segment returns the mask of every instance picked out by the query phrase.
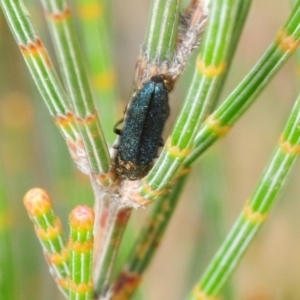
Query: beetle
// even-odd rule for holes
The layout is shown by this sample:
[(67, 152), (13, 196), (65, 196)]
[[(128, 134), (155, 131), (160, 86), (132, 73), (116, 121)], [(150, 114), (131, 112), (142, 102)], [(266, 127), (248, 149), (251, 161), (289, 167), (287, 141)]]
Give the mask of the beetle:
[(158, 148), (162, 146), (163, 142), (161, 136), (166, 121), (169, 115), (168, 92), (164, 77), (161, 74), (150, 78), (135, 94), (125, 114), (124, 124), (122, 130), (117, 129), (116, 127), (122, 120), (116, 124), (115, 129), (115, 133), (120, 135), (118, 147), (118, 151), (115, 162), (117, 174), (122, 178), (129, 180), (136, 180), (140, 179), (146, 175), (153, 165), (153, 161), (157, 156)]

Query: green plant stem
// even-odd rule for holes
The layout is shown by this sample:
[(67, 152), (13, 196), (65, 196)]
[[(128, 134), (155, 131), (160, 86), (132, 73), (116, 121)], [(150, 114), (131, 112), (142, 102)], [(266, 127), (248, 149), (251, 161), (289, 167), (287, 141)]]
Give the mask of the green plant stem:
[(167, 196), (163, 196), (157, 201), (149, 219), (140, 232), (139, 237), (132, 252), (131, 257), (125, 267), (120, 274), (113, 286), (113, 293), (112, 300), (130, 299), (130, 298), (138, 287), (141, 281), (141, 277), (143, 273), (148, 266), (158, 246), (162, 236), (169, 222), (171, 216), (175, 208), (188, 174), (185, 174), (175, 183), (171, 193)]
[[(227, 71), (221, 76), (217, 84), (216, 82), (216, 86), (210, 105), (214, 110), (216, 104), (218, 100), (225, 82), (228, 75), (229, 71), (234, 55), (236, 49), (243, 29), (244, 29), (244, 25), (248, 15), (250, 7), (252, 3), (252, 0), (245, 0), (243, 1), (238, 1), (237, 5), (236, 10), (235, 22), (233, 26), (233, 31), (231, 35), (231, 41), (229, 44), (228, 56), (226, 62), (226, 67)], [(208, 110), (211, 111), (211, 109)]]
[(115, 135), (112, 129), (114, 126), (116, 118), (116, 101), (121, 97), (117, 92), (117, 83), (115, 67), (113, 60), (113, 51), (114, 47), (112, 41), (112, 31), (109, 25), (111, 18), (110, 9), (111, 3), (103, 0), (77, 0), (77, 12), (80, 22), (80, 29), (82, 33), (83, 46), (85, 50), (87, 64), (91, 74), (92, 80), (92, 85), (95, 91), (96, 100), (96, 104), (99, 109), (101, 123), (105, 125), (103, 128), (105, 135), (111, 144), (115, 138)]
[(92, 209), (87, 206), (82, 205), (77, 207), (71, 212), (69, 220), (70, 222), (70, 261), (69, 259), (70, 267), (69, 300), (92, 300), (93, 296), (92, 273), (93, 247), (93, 236), (94, 214)]
[(178, 36), (178, 29), (180, 10), (180, 0), (152, 0), (146, 35), (141, 51), (141, 54), (138, 59), (137, 64), (133, 90), (134, 91), (140, 88), (144, 82), (145, 82), (154, 75), (161, 74), (165, 74), (173, 59), (176, 47), (176, 40)]
[(107, 221), (103, 225), (102, 223), (103, 229), (102, 230), (104, 235), (102, 241), (103, 245), (99, 250), (98, 256), (95, 261), (94, 266), (95, 295), (100, 297), (105, 295), (111, 282), (112, 271), (119, 248), (122, 237), (130, 216), (132, 209), (119, 207), (119, 204), (115, 203), (110, 203), (108, 209), (103, 209), (100, 218)]
[(258, 95), (269, 82), (275, 74), (297, 48), (299, 44), (300, 32), (300, 2), (298, 1), (293, 10), (286, 24), (279, 31), (276, 38), (261, 59), (234, 91), (229, 96), (222, 104), (202, 125), (195, 139), (194, 148), (192, 152), (185, 161), (185, 165), (189, 166), (211, 145), (226, 134), (232, 125), (238, 120), (254, 101)]
[(143, 51), (146, 55), (148, 57), (148, 61), (155, 61), (159, 64), (166, 62), (171, 61), (173, 57), (176, 44), (177, 32), (178, 28), (179, 16), (179, 9), (180, 5), (178, 0), (152, 0), (149, 18), (147, 31), (145, 39), (143, 46)]
[(218, 295), (231, 274), (234, 270), (255, 236), (266, 220), (285, 181), (300, 151), (300, 96), (299, 96), (290, 116), (286, 126), (277, 146), (270, 161), (254, 191), (224, 242), (211, 262), (199, 282), (195, 287), (189, 297), (190, 300), (199, 299), (200, 295), (210, 297)]
[[(164, 149), (157, 162), (146, 178), (140, 191), (142, 196), (148, 199), (154, 198), (162, 192), (168, 185), (182, 166), (184, 160), (191, 151), (194, 138), (201, 122), (207, 113), (211, 103), (214, 98), (214, 94), (218, 89), (220, 78), (226, 70), (226, 62), (233, 49), (227, 41), (232, 39), (232, 35), (234, 31), (234, 27), (236, 20), (237, 10), (240, 0), (228, 0), (224, 1), (218, 0), (213, 2), (210, 16), (200, 51), (196, 61), (196, 65), (194, 75), (181, 112), (170, 137), (167, 141)], [(148, 193), (149, 187), (154, 193), (152, 195)], [(164, 170), (168, 170), (167, 174)]]
[(107, 146), (100, 124), (95, 106), (93, 100), (83, 60), (76, 37), (70, 10), (67, 4), (64, 0), (42, 0), (42, 2), (50, 27), (60, 67), (75, 115), (75, 120), (78, 126), (86, 150), (86, 154), (90, 164), (92, 174), (98, 175), (101, 173), (108, 173), (110, 162), (110, 158)]
[(51, 201), (48, 195), (43, 189), (36, 188), (27, 192), (24, 198), (24, 204), (31, 220), (34, 224), (37, 236), (43, 248), (45, 256), (51, 270), (51, 273), (55, 280), (58, 286), (66, 296), (68, 292), (68, 278), (70, 274), (68, 263), (68, 254), (64, 240), (62, 230), (62, 226), (60, 220), (53, 210)]

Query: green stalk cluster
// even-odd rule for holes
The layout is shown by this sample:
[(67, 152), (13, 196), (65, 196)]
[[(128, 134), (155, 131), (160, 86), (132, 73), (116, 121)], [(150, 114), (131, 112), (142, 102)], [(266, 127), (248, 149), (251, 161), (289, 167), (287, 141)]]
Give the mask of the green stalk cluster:
[(207, 268), (204, 274), (188, 298), (194, 300), (199, 299), (200, 295), (207, 298), (217, 296), (224, 285), (236, 267), (260, 228), (265, 222), (273, 207), (278, 195), (300, 152), (300, 96), (299, 96), (289, 118), (269, 163), (251, 196), (245, 205), (243, 210), (223, 243)]
[(185, 162), (186, 165), (190, 165), (209, 147), (220, 138), (224, 136), (228, 131), (256, 99), (258, 95), (266, 86), (275, 74), (297, 48), (299, 44), (300, 32), (300, 6), (299, 1), (294, 7), (289, 18), (286, 23), (278, 32), (276, 37), (263, 56), (256, 65), (238, 86), (221, 105), (201, 126), (194, 142), (194, 148)]
[[(294, 8), (287, 22), (279, 31), (275, 39), (264, 55), (246, 77), (213, 114), (211, 114), (201, 126), (193, 142), (192, 148), (187, 147), (182, 149), (173, 145), (173, 139), (169, 139), (156, 165), (147, 176), (140, 191), (143, 197), (153, 199), (162, 193), (171, 181), (176, 175), (180, 166), (177, 161), (184, 162), (184, 165), (189, 166), (210, 146), (216, 141), (227, 133), (232, 125), (238, 120), (254, 101), (258, 95), (284, 63), (298, 47), (300, 34), (300, 26), (298, 21), (300, 17), (300, 4), (298, 3)], [(167, 177), (164, 170), (168, 170)], [(189, 110), (193, 111), (192, 106)]]
[(67, 142), (71, 141), (75, 141), (78, 134), (77, 126), (70, 117), (70, 111), (68, 107), (68, 101), (67, 96), (60, 82), (57, 74), (53, 68), (53, 65), (43, 44), (34, 29), (27, 12), (21, 2), (17, 0), (1, 0), (0, 3), (2, 9), (5, 17), (9, 25), (26, 63), (35, 82), (46, 104), (51, 115), (60, 129), (63, 136)]
[(85, 148), (86, 154), (90, 164), (92, 174), (98, 175), (101, 173), (108, 173), (110, 163), (110, 159), (106, 143), (99, 121), (96, 109), (93, 101), (92, 94), (87, 76), (83, 59), (79, 47), (79, 43), (77, 40), (69, 6), (64, 0), (54, 0), (56, 1), (43, 0), (42, 2), (50, 27), (57, 55), (59, 59), (59, 64), (71, 104), (72, 109), (74, 112), (74, 117), (81, 135)]
[[(128, 296), (133, 294), (141, 282), (141, 277), (151, 261), (157, 249), (159, 242), (163, 236), (165, 228), (167, 227), (175, 209), (188, 174), (181, 176), (172, 188), (170, 193), (160, 196), (156, 199), (152, 213), (142, 229), (138, 237), (130, 258), (114, 286), (114, 300), (123, 299)], [(224, 49), (224, 43), (218, 42), (219, 38), (218, 32), (215, 28), (222, 27), (222, 23), (227, 24), (226, 29), (228, 30), (222, 32), (225, 36), (220, 40), (235, 40), (235, 46), (237, 45), (238, 36), (233, 33), (240, 34), (241, 32), (235, 32), (237, 25), (242, 26), (246, 18), (250, 3), (243, 0), (234, 1), (229, 9), (228, 3), (223, 1), (216, 1), (211, 10), (212, 16), (209, 20), (206, 33), (204, 37), (203, 43), (215, 45), (216, 49), (213, 50), (216, 54), (214, 59), (218, 60), (228, 67), (235, 51), (235, 47), (226, 47), (226, 52)], [(214, 89), (221, 89), (221, 86), (224, 81), (224, 75), (228, 69), (224, 70), (225, 73), (219, 74), (214, 77), (206, 76), (198, 71), (196, 67), (193, 83), (190, 88), (188, 94), (192, 100), (191, 94), (194, 93), (195, 101), (199, 100), (205, 107), (204, 111), (210, 108), (209, 104), (215, 101), (216, 94), (208, 92), (212, 90), (209, 85), (214, 86)], [(202, 94), (198, 91), (198, 86), (207, 87)], [(231, 20), (225, 18), (221, 19), (219, 15), (226, 16)], [(199, 116), (203, 121), (204, 112)], [(243, 9), (243, 15), (239, 14), (242, 7)], [(207, 55), (209, 59), (214, 56)], [(231, 14), (227, 13), (231, 10)], [(214, 62), (210, 65), (214, 66)]]
[[(233, 35), (238, 17), (242, 19), (238, 12), (241, 5), (241, 1), (233, 0), (227, 0), (225, 1), (214, 1), (211, 8), (208, 23), (198, 56), (197, 57), (193, 77), (180, 114), (175, 124), (174, 128), (158, 161), (144, 181), (141, 190), (141, 195), (148, 199), (153, 199), (162, 192), (168, 185), (182, 166), (184, 161), (191, 151), (194, 139), (200, 124), (210, 109), (215, 99), (216, 94), (220, 89), (220, 85), (229, 64), (229, 60), (233, 55), (235, 48), (226, 41), (238, 38)], [(247, 11), (245, 8), (243, 16), (245, 20)], [(153, 193), (148, 193), (150, 187)], [(166, 168), (169, 171), (165, 173)]]
[[(80, 158), (76, 156), (83, 153), (82, 171), (92, 175), (92, 183), (96, 181), (95, 196), (100, 203), (96, 214), (95, 241), (93, 235), (94, 211), (86, 206), (78, 206), (70, 213), (70, 241), (68, 250), (63, 240), (60, 221), (54, 212), (48, 195), (42, 189), (34, 189), (25, 194), (24, 203), (34, 226), (57, 284), (70, 300), (90, 300), (94, 297), (106, 297), (107, 290), (112, 293), (112, 300), (129, 299), (140, 284), (142, 276), (153, 256), (173, 213), (188, 175), (182, 173), (211, 145), (225, 135), (255, 100), (259, 94), (299, 45), (300, 33), (300, 0), (296, 3), (288, 20), (258, 63), (222, 104), (203, 122), (206, 116), (215, 104), (225, 80), (251, 1), (235, 0), (216, 0), (212, 2), (210, 18), (205, 37), (195, 63), (195, 71), (181, 112), (163, 151), (154, 167), (142, 182), (138, 197), (150, 200), (157, 199), (149, 220), (142, 229), (130, 258), (111, 289), (111, 276), (113, 265), (125, 227), (129, 219), (131, 210), (121, 202), (114, 202), (119, 186), (114, 191), (99, 189), (98, 182), (107, 185), (115, 178), (111, 172), (111, 160), (94, 103), (85, 69), (85, 63), (81, 55), (69, 7), (64, 0), (42, 0), (53, 38), (67, 93), (61, 84), (43, 44), (33, 28), (28, 14), (19, 0), (0, 0), (1, 7), (37, 86), (41, 93), (49, 110), (67, 143), (76, 163)], [(258, 231), (264, 223), (300, 150), (300, 101), (299, 97), (269, 164), (250, 199), (218, 252), (201, 279), (190, 294), (189, 299), (213, 298), (218, 295)], [(137, 66), (134, 91), (154, 74), (163, 74), (171, 82), (170, 91), (176, 78), (171, 76), (168, 69), (178, 56), (180, 7), (180, 0), (153, 0), (145, 39)], [(98, 89), (97, 94), (101, 98), (106, 122), (112, 127), (113, 119), (105, 110), (114, 111), (115, 78), (109, 45), (106, 22), (101, 10), (108, 8), (104, 2), (78, 0), (78, 9), (88, 45), (87, 51), (91, 56), (89, 63)], [(92, 31), (101, 47), (101, 63), (97, 63), (97, 47), (93, 43)], [(95, 256), (93, 266), (93, 248), (97, 242), (102, 252)], [(198, 5), (201, 1), (190, 1), (189, 8)], [(94, 270), (98, 262), (100, 270)], [(98, 232), (101, 238), (96, 241)], [(91, 281), (94, 274), (95, 284)]]

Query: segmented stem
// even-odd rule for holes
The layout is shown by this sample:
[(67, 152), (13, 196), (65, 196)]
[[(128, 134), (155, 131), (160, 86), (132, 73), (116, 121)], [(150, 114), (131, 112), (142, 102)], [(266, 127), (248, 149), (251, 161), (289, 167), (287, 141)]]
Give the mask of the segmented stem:
[(245, 21), (246, 21), (249, 10), (253, 0), (245, 0), (243, 1), (237, 1), (236, 6), (236, 10), (235, 23), (232, 28), (233, 30), (230, 37), (231, 41), (229, 44), (228, 55), (226, 62), (226, 72), (221, 76), (219, 81), (216, 85), (216, 87), (209, 105), (210, 106), (209, 113), (213, 108), (214, 110), (216, 105), (222, 90), (224, 84), (228, 75), (229, 71), (234, 55), (236, 49), (241, 35), (244, 28)]
[(177, 35), (178, 26), (179, 18), (179, 0), (152, 0), (151, 5), (147, 31), (143, 47), (143, 51), (146, 55), (150, 61), (157, 60), (158, 64), (165, 62), (170, 61), (173, 57)]
[(68, 278), (69, 280), (68, 251), (64, 241), (61, 222), (59, 218), (55, 213), (52, 207), (52, 203), (50, 197), (44, 190), (37, 188), (29, 190), (24, 197), (24, 204), (31, 220), (34, 224), (35, 230), (38, 238), (43, 248), (45, 257), (50, 268), (51, 273), (59, 287), (66, 296), (68, 293)]
[(91, 300), (93, 297), (92, 268), (93, 252), (93, 235), (94, 213), (92, 209), (87, 206), (83, 205), (75, 208), (71, 213), (69, 218), (70, 226), (70, 237), (69, 241), (70, 261), (70, 275), (69, 296), (69, 300)]
[(95, 290), (95, 294), (99, 296), (104, 296), (108, 289), (111, 279), (112, 272), (116, 257), (124, 231), (129, 220), (130, 215), (132, 210), (131, 208), (124, 208), (120, 207), (118, 203), (109, 203), (105, 200), (105, 202), (101, 210), (100, 215), (100, 224), (97, 225), (102, 227), (97, 229), (98, 234), (102, 235), (102, 237), (97, 236), (97, 239), (101, 241), (101, 244), (99, 248), (97, 248), (98, 253), (95, 253), (94, 260), (94, 272)]
[(178, 35), (178, 29), (180, 9), (180, 0), (152, 0), (151, 5), (146, 35), (137, 64), (135, 78), (135, 85), (134, 89), (137, 89), (153, 75), (162, 74), (166, 73), (167, 69), (173, 58), (175, 52), (177, 35)]

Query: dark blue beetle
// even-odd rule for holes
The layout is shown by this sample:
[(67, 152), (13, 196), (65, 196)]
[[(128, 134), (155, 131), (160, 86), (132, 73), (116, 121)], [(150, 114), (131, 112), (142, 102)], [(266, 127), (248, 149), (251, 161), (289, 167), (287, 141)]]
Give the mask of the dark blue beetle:
[(115, 132), (120, 135), (118, 149), (118, 153), (116, 157), (116, 171), (121, 178), (129, 180), (136, 180), (145, 176), (152, 166), (154, 160), (157, 156), (158, 148), (163, 145), (161, 135), (166, 121), (169, 115), (168, 94), (168, 90), (165, 84), (163, 76), (154, 76), (137, 91), (132, 100), (130, 105), (126, 110), (124, 125), (122, 131), (115, 128)]

